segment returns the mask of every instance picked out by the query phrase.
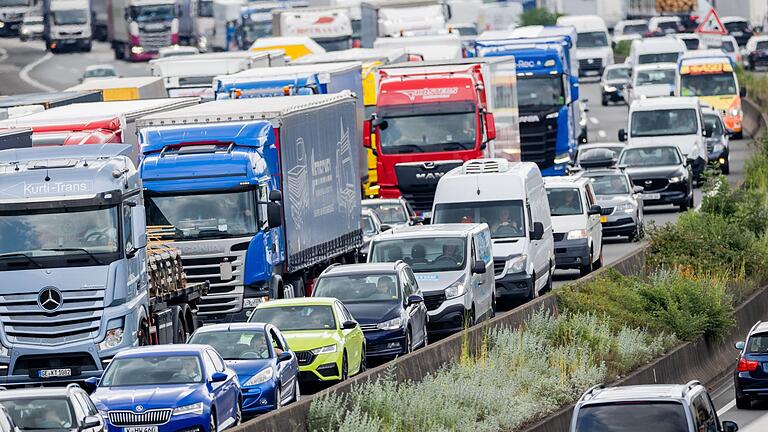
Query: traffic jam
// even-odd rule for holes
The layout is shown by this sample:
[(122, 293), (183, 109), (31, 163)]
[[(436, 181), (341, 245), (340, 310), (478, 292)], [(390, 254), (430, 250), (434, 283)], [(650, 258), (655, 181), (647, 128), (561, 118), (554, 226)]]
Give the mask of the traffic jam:
[[(27, 44), (40, 43), (55, 55), (81, 56), (106, 44), (116, 60), (108, 64), (83, 64), (80, 84), (62, 90), (0, 96), (0, 387), (0, 432), (43, 430), (145, 432), (225, 430), (296, 402), (302, 398), (479, 324), (553, 290), (564, 277), (575, 280), (609, 264), (606, 250), (618, 243), (638, 247), (645, 241), (647, 210), (694, 211), (708, 169), (730, 174), (732, 146), (745, 135), (738, 67), (756, 71), (768, 65), (768, 40), (748, 19), (689, 8), (672, 12), (663, 0), (599, 15), (609, 0), (582, 2), (599, 8), (589, 14), (540, 5), (561, 12), (555, 22), (526, 24), (531, 2), (484, 3), (477, 0), (372, 0), (361, 2), (191, 0), (0, 0), (0, 31)], [(579, 400), (574, 418), (582, 411), (606, 421), (578, 431), (620, 431), (623, 401), (644, 396), (641, 390), (607, 392), (594, 387)], [(599, 136), (583, 91), (587, 83), (599, 89), (600, 106), (620, 112), (622, 125), (615, 137)], [(710, 400), (699, 383), (665, 389), (686, 402)], [(120, 76), (120, 64), (148, 62), (145, 76)], [(737, 424), (727, 421), (702, 430), (735, 432)], [(760, 362), (744, 357), (737, 367), (754, 370)]]

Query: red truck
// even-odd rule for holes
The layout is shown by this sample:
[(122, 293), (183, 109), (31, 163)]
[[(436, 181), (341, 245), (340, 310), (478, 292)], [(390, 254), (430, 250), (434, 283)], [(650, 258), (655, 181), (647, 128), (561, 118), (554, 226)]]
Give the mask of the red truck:
[(488, 143), (495, 139), (496, 133), (493, 114), (489, 112), (481, 64), (420, 64), (380, 68), (376, 110), (371, 119), (366, 121), (364, 131), (364, 144), (369, 147), (374, 143), (377, 156), (377, 173), (381, 198), (405, 198), (419, 215), (429, 219), (437, 182), (444, 174), (468, 160), (483, 157)]

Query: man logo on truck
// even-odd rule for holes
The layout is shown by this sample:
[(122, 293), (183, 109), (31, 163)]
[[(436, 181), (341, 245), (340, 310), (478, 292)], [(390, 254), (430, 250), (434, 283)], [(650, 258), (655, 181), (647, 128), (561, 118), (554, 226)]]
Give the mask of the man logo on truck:
[(41, 290), (38, 296), (38, 304), (40, 308), (48, 312), (53, 312), (59, 309), (62, 305), (63, 301), (61, 292), (57, 289), (53, 287), (46, 287)]

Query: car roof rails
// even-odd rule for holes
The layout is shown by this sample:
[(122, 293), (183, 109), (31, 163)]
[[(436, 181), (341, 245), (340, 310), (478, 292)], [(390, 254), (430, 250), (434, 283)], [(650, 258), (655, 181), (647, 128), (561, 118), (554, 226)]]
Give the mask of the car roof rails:
[(693, 387), (700, 386), (702, 385), (700, 381), (696, 380), (692, 380), (685, 384), (682, 393), (682, 395), (684, 398)]
[(605, 385), (601, 383), (593, 386), (588, 389), (588, 390), (584, 392), (579, 401), (584, 400), (588, 397), (594, 396), (596, 392), (596, 391), (601, 390), (605, 388)]

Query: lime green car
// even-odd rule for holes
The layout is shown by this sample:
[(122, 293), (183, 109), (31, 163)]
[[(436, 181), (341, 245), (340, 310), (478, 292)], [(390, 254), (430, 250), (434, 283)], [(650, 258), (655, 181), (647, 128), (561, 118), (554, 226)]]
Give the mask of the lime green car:
[(365, 370), (365, 337), (359, 325), (341, 302), (334, 298), (297, 298), (271, 301), (260, 304), (249, 318), (249, 322), (269, 323), (277, 327), (282, 333), (290, 349), (297, 355), (300, 372), (300, 381), (342, 381)]

